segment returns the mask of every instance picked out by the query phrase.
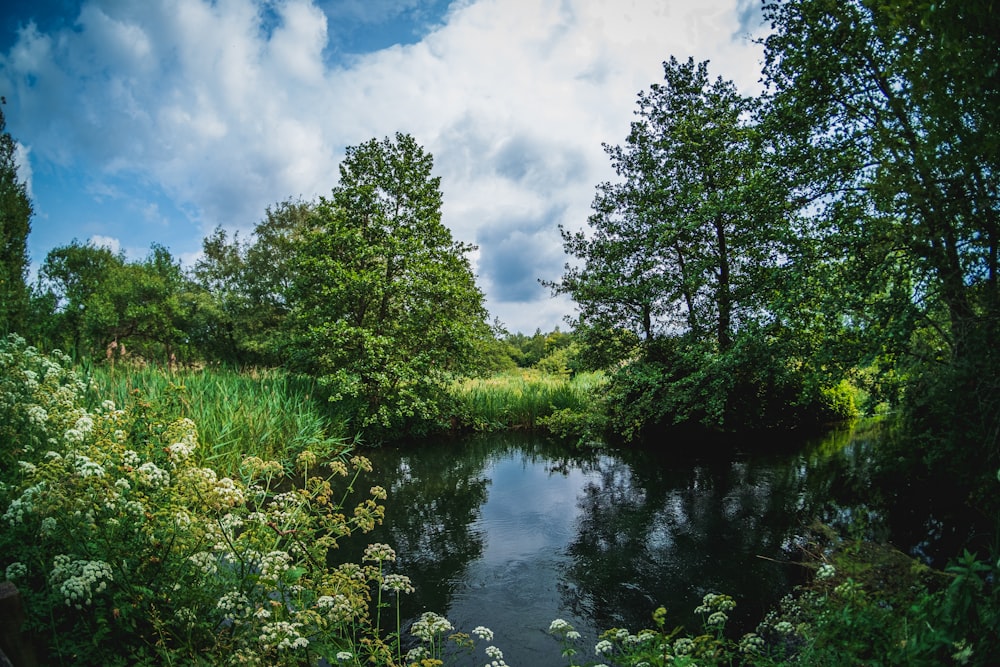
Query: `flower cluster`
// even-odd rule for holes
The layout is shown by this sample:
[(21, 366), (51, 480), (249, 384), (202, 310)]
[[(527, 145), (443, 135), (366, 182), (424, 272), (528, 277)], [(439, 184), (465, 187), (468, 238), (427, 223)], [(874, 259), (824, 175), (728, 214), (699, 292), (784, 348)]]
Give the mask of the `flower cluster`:
[(49, 576), (50, 583), (57, 587), (64, 599), (66, 605), (81, 609), (92, 604), (94, 595), (104, 592), (107, 588), (108, 582), (113, 581), (113, 575), (111, 567), (108, 563), (98, 560), (71, 560), (69, 556), (63, 554), (56, 556), (53, 560), (53, 568)]
[(426, 642), (431, 642), (443, 635), (454, 630), (454, 626), (445, 618), (433, 612), (424, 612), (418, 620), (414, 622), (411, 628), (411, 634)]
[[(84, 408), (87, 388), (58, 356), (48, 359), (15, 339), (0, 340), (0, 499), (0, 574), (27, 591), (53, 590), (55, 595), (32, 595), (34, 622), (55, 623), (74, 636), (85, 636), (93, 626), (93, 607), (118, 619), (88, 647), (94, 662), (155, 652), (150, 662), (176, 663), (313, 664), (364, 638), (377, 644), (384, 641), (367, 620), (373, 583), (401, 593), (413, 590), (404, 575), (373, 576), (372, 568), (349, 563), (334, 568), (324, 567), (338, 539), (379, 520), (383, 511), (374, 501), (386, 495), (378, 486), (361, 506), (359, 521), (335, 502), (329, 480), (305, 479), (301, 489), (283, 478), (282, 464), (249, 459), (236, 469), (241, 478), (197, 464), (197, 429), (190, 419), (173, 419), (148, 403), (127, 404), (123, 409), (105, 400), (92, 413)], [(370, 463), (358, 456), (342, 467), (349, 487)], [(56, 661), (69, 661), (80, 645), (66, 642), (50, 648)], [(370, 553), (382, 562), (396, 557), (384, 544)]]

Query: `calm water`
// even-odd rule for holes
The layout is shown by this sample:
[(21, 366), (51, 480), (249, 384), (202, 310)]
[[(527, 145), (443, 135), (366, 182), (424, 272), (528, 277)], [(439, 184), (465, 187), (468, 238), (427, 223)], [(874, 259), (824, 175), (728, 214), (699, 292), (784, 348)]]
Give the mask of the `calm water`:
[[(675, 458), (633, 453), (581, 453), (530, 435), (506, 434), (367, 451), (376, 469), (358, 486), (383, 485), (388, 491), (386, 522), (373, 533), (346, 540), (337, 557), (357, 561), (366, 543), (383, 542), (393, 545), (399, 557), (394, 570), (409, 575), (418, 591), (403, 598), (404, 629), (425, 610), (444, 614), (459, 630), (468, 632), (480, 624), (491, 628), (507, 662), (515, 667), (561, 665), (560, 645), (545, 632), (553, 618), (569, 620), (586, 638), (581, 648), (590, 653), (597, 633), (612, 626), (637, 630), (651, 625), (650, 615), (659, 604), (668, 608), (668, 622), (698, 628), (693, 610), (706, 592), (727, 592), (739, 602), (730, 627), (736, 633), (751, 630), (766, 610), (799, 580), (803, 569), (791, 562), (804, 525), (817, 515), (850, 522), (854, 485), (865, 486), (871, 439), (842, 431), (816, 441), (798, 444), (790, 454), (762, 456), (732, 454), (721, 459)], [(698, 451), (699, 442), (668, 444), (674, 451)], [(479, 653), (468, 664), (484, 664)]]

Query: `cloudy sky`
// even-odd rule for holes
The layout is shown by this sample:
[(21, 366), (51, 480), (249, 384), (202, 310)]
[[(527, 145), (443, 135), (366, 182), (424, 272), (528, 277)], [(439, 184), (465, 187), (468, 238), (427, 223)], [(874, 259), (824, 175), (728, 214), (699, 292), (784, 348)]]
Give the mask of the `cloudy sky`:
[(558, 279), (566, 262), (557, 226), (585, 227), (597, 183), (615, 178), (601, 143), (624, 143), (639, 91), (662, 79), (662, 62), (672, 56), (710, 61), (710, 74), (734, 80), (744, 92), (756, 92), (762, 52), (750, 39), (761, 32), (759, 0), (4, 0), (0, 9), (0, 87), (8, 129), (21, 146), (20, 176), (28, 182), (35, 211), (28, 251), (36, 268), (50, 249), (75, 239), (107, 245), (136, 259), (146, 256), (151, 243), (160, 243), (188, 265), (199, 255), (202, 239), (217, 226), (249, 233), (269, 205), (291, 198), (312, 199), (333, 189), (345, 148), (398, 132), (410, 133), (434, 157), (444, 196), (443, 218), (456, 240), (479, 245), (472, 259), (491, 314), (513, 331), (551, 330), (574, 312), (572, 302), (555, 298), (537, 281)]

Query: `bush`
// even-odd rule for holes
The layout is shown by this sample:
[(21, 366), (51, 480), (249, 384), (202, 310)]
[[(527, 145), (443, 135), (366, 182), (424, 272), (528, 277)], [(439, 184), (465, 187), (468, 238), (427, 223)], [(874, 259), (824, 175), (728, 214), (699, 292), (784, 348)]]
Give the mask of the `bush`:
[(337, 477), (348, 490), (369, 466), (367, 460), (344, 453), (327, 464), (330, 476), (318, 475), (317, 459), (307, 450), (297, 457), (298, 486), (283, 478), (282, 465), (251, 456), (243, 461), (238, 478), (223, 477), (193, 461), (198, 442), (195, 425), (188, 419), (171, 420), (144, 402), (121, 408), (108, 401), (92, 412), (82, 408), (85, 387), (60, 354), (44, 357), (13, 336), (0, 343), (0, 418), (6, 443), (0, 501), (0, 570), (19, 587), (27, 603), (30, 629), (46, 643), (47, 660), (95, 664), (184, 663), (203, 664), (297, 664), (352, 654), (360, 661), (388, 650), (370, 613), (373, 589), (390, 583), (405, 589), (405, 581), (382, 571), (388, 551), (372, 549), (363, 564), (345, 563), (328, 567), (328, 556), (339, 540), (357, 530), (367, 531), (382, 519), (385, 491), (377, 487), (356, 507), (345, 512), (346, 492), (337, 492)]

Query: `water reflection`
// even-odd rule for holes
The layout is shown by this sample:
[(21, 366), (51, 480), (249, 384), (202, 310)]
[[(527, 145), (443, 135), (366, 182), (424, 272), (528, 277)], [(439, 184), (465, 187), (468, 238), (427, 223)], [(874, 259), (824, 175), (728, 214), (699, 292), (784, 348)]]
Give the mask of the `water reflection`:
[(868, 463), (863, 444), (852, 443), (842, 434), (784, 456), (732, 456), (721, 460), (677, 461), (636, 453), (579, 453), (528, 435), (508, 434), (368, 452), (376, 470), (364, 484), (381, 484), (389, 493), (385, 523), (372, 534), (348, 540), (338, 557), (357, 560), (366, 543), (379, 541), (391, 544), (399, 554), (395, 569), (410, 576), (418, 592), (404, 598), (403, 616), (411, 620), (427, 609), (443, 613), (462, 631), (481, 625), (490, 626), (510, 665), (562, 665), (558, 644), (544, 633), (556, 616), (570, 621), (591, 640), (599, 630), (613, 626), (646, 627), (656, 605), (666, 605), (672, 622), (693, 627), (692, 611), (706, 592), (726, 592), (738, 600), (733, 630), (750, 629), (770, 605), (798, 580), (802, 568), (789, 561), (789, 551), (805, 523), (821, 512), (831, 499), (846, 498), (855, 482), (843, 481), (865, 472)]

